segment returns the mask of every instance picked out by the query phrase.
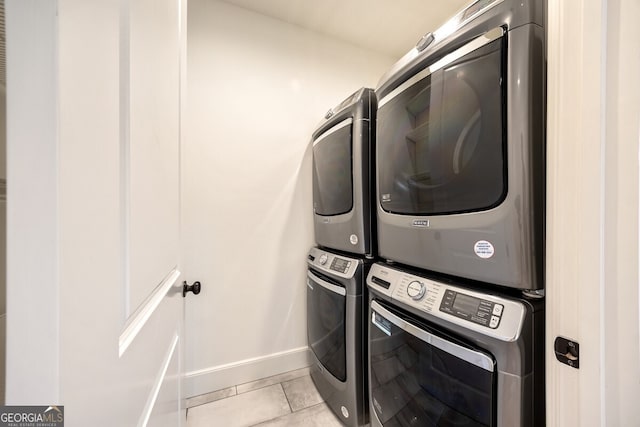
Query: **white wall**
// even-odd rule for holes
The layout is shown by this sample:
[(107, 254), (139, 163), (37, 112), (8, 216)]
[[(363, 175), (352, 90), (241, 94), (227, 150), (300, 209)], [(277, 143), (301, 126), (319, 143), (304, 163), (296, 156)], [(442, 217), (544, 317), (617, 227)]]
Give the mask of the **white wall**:
[[(548, 117), (547, 304), (547, 425), (551, 427), (579, 426), (618, 426), (637, 425), (640, 418), (640, 340), (638, 246), (639, 198), (640, 88), (637, 81), (640, 70), (640, 27), (636, 24), (640, 11), (640, 2), (633, 0), (574, 1), (550, 0), (549, 4), (548, 49)], [(580, 343), (580, 369), (574, 369), (557, 362), (553, 354), (553, 342), (557, 335), (572, 338)]]
[(186, 115), (186, 140), (182, 154), (183, 174), (183, 263), (189, 281), (200, 280), (204, 286), (201, 296), (188, 299), (186, 310), (187, 344), (187, 395), (195, 395), (307, 365), (305, 277), (307, 251), (313, 242), (310, 135), (325, 112), (362, 86), (373, 86), (395, 60), (231, 5), (211, 0), (189, 1), (188, 42), (188, 97)]
[(6, 349), (6, 88), (4, 84), (0, 84), (0, 186), (4, 187), (0, 189), (0, 404), (3, 404), (5, 399), (5, 385), (6, 375), (5, 371)]

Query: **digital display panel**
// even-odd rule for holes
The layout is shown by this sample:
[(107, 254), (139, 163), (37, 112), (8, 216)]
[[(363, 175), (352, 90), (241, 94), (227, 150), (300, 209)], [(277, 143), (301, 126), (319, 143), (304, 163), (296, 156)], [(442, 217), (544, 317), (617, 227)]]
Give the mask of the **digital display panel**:
[(473, 315), (477, 313), (481, 302), (481, 300), (470, 296), (458, 293), (455, 298), (453, 305), (453, 309), (460, 312), (468, 313)]
[(342, 259), (338, 258), (334, 258), (333, 263), (332, 261), (331, 269), (345, 273), (349, 266), (349, 261)]

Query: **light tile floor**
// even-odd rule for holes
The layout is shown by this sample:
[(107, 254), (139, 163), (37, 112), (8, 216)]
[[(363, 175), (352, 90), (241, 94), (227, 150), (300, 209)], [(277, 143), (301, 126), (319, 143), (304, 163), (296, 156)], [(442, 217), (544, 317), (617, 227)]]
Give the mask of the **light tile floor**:
[(187, 427), (248, 427), (252, 426), (273, 427), (301, 426), (306, 427), (341, 427), (342, 424), (325, 403), (317, 391), (309, 374), (309, 368), (304, 368), (249, 383), (239, 385), (204, 395), (187, 399)]

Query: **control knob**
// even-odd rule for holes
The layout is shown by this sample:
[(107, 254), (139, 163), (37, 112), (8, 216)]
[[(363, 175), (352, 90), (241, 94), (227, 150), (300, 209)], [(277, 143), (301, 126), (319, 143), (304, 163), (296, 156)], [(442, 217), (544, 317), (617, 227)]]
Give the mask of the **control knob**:
[(408, 284), (407, 290), (407, 294), (414, 300), (419, 300), (424, 296), (426, 292), (426, 288), (425, 284), (418, 281), (413, 281)]
[(319, 262), (321, 265), (325, 265), (326, 264), (328, 260), (328, 256), (326, 254), (322, 254), (319, 258)]

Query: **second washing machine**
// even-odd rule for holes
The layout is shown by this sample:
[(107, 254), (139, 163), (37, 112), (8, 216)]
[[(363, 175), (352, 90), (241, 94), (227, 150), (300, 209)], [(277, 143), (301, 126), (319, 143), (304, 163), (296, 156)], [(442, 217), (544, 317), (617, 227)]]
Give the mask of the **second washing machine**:
[(367, 295), (365, 281), (371, 262), (363, 258), (358, 258), (313, 247), (308, 254), (307, 286), (308, 338), (313, 360), (311, 368), (311, 376), (319, 392), (329, 407), (344, 424), (351, 427), (364, 426), (368, 421), (366, 345), (366, 307)]
[(370, 290), (369, 325), (369, 362), (370, 418), (372, 427), (421, 426), (471, 426), (536, 427), (545, 426), (544, 361), (544, 305), (542, 301), (502, 295), (460, 286), (456, 283), (438, 280), (378, 262), (371, 267), (367, 281)]

